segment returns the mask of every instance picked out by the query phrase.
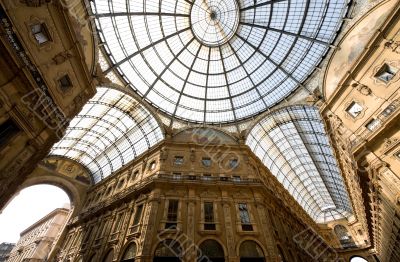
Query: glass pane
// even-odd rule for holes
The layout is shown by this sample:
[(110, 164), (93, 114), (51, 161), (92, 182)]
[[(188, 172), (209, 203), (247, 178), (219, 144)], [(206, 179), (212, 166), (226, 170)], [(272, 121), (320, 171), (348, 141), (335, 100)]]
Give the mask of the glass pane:
[(132, 97), (118, 90), (110, 88), (98, 87), (96, 95), (83, 107), (81, 111), (70, 123), (63, 138), (53, 146), (50, 155), (62, 156), (75, 160), (85, 166), (90, 172), (95, 183), (100, 182), (101, 180), (115, 172), (124, 165), (128, 163), (143, 153), (164, 138), (161, 129), (156, 120), (147, 109)]
[(253, 127), (248, 136), (246, 143), (274, 175), (312, 218), (318, 223), (325, 223), (338, 219), (348, 217), (352, 214), (351, 205), (345, 185), (326, 133), (323, 121), (317, 108), (309, 106), (290, 106), (273, 111)]
[(106, 44), (101, 48), (109, 55), (112, 63), (105, 73), (115, 72), (122, 76), (133, 89), (160, 110), (173, 117), (195, 122), (220, 123), (248, 118), (268, 109), (285, 99), (305, 81), (329, 50), (339, 30), (348, 8), (348, 0), (324, 1), (273, 1), (225, 0), (217, 2), (210, 0), (159, 0), (143, 0), (138, 3), (126, 0), (116, 1), (93, 0), (91, 5), (100, 38)]

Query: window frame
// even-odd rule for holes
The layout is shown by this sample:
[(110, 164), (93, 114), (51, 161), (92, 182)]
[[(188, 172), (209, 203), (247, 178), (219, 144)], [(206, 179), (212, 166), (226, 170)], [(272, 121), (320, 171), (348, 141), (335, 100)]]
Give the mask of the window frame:
[[(39, 22), (32, 24), (29, 26), (31, 34), (32, 34), (33, 38), (38, 45), (41, 46), (45, 45), (50, 42), (52, 42), (52, 39), (49, 31), (45, 22)], [(41, 34), (47, 39), (43, 42), (41, 42), (41, 40), (36, 37), (39, 35)], [(35, 32), (34, 29), (34, 28), (38, 26), (39, 26), (39, 31)]]

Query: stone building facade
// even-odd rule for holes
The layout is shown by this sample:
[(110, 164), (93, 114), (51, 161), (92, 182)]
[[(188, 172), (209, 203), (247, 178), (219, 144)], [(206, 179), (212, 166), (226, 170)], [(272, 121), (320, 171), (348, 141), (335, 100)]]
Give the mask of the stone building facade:
[(63, 229), (70, 215), (70, 210), (66, 208), (59, 208), (54, 210), (50, 213), (20, 233), (20, 238), (10, 253), (7, 262), (34, 261), (46, 261), (54, 243), (58, 241), (59, 234)]
[[(155, 106), (130, 87), (126, 77), (118, 67), (127, 60), (115, 61), (102, 34), (111, 28), (98, 31), (95, 25), (98, 20), (126, 16), (124, 12), (116, 14), (95, 14), (90, 11), (94, 3), (121, 3), (125, 1), (75, 0), (0, 0), (0, 209), (4, 208), (17, 192), (32, 185), (47, 183), (59, 186), (70, 196), (72, 207), (68, 224), (59, 234), (49, 253), (48, 261), (194, 261), (209, 258), (216, 261), (347, 261), (354, 256), (362, 256), (370, 262), (400, 262), (400, 102), (399, 91), (400, 69), (400, 0), (350, 1), (337, 37), (330, 43), (324, 59), (300, 87), (272, 109), (236, 122), (213, 124), (186, 121), (166, 114), (160, 105)], [(245, 144), (253, 127), (281, 109), (295, 107), (299, 105), (316, 107), (319, 112), (343, 180), (350, 204), (351, 215), (317, 224), (275, 176), (260, 157)], [(151, 144), (147, 136), (140, 140), (140, 146), (130, 144), (136, 158), (124, 161), (106, 177), (96, 174), (83, 164), (83, 155), (106, 150), (99, 145), (104, 133), (93, 131), (96, 142), (69, 137), (73, 144), (85, 144), (79, 158), (48, 154), (53, 145), (63, 137), (73, 117), (101, 119), (98, 115), (79, 115), (81, 109), (103, 90), (109, 95), (111, 91), (130, 101), (120, 111), (138, 123), (145, 122), (140, 112), (153, 121), (160, 134)], [(268, 1), (264, 3), (284, 6), (286, 1)], [(114, 133), (120, 133), (124, 124), (119, 123)], [(107, 105), (107, 95), (104, 101), (97, 101), (99, 105)], [(308, 36), (301, 35), (299, 39), (308, 40)], [(114, 104), (108, 110), (119, 108)], [(102, 160), (116, 163), (115, 159)], [(318, 44), (328, 45), (319, 39)], [(310, 3), (327, 1), (303, 1)], [(272, 156), (273, 150), (265, 153)]]
[[(81, 214), (69, 223), (66, 238), (57, 256), (58, 261), (196, 261), (199, 252), (214, 261), (310, 261), (315, 258), (332, 261), (339, 256), (319, 234), (318, 227), (259, 161), (250, 150), (229, 135), (214, 129), (195, 128), (178, 133), (129, 165), (116, 175), (106, 179), (90, 190)], [(335, 238), (332, 229), (328, 236), (329, 240)], [(206, 142), (198, 143), (206, 138)]]

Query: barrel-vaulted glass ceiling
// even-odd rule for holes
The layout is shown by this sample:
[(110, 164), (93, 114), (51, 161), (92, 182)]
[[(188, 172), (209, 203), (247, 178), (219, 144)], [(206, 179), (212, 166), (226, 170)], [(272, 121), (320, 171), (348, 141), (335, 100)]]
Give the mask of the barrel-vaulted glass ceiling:
[(98, 87), (96, 95), (85, 105), (81, 111), (70, 123), (65, 135), (59, 142), (55, 144), (51, 150), (50, 155), (66, 157), (75, 160), (83, 165), (90, 171), (94, 184), (108, 176), (163, 139), (164, 136), (157, 121), (143, 105), (139, 103), (132, 97), (118, 90), (104, 87)]
[(331, 148), (321, 117), (317, 108), (309, 106), (293, 106), (279, 109), (269, 114), (253, 127), (248, 136), (246, 143), (273, 174), (313, 219), (318, 223), (324, 223), (338, 219), (348, 217), (352, 214), (352, 210), (348, 195), (339, 169)]
[(336, 36), (346, 12), (349, 0), (162, 0), (90, 0), (92, 10), (102, 45), (112, 64), (106, 71), (116, 70), (131, 88), (156, 107), (173, 117), (195, 122), (216, 123), (232, 122), (248, 118), (270, 108), (286, 98), (303, 83), (323, 58)]

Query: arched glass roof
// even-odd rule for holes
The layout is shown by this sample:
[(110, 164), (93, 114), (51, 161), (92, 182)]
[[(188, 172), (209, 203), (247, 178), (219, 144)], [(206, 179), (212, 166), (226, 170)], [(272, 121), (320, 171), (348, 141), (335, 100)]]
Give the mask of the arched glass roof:
[(325, 223), (338, 219), (348, 217), (352, 214), (352, 210), (347, 191), (324, 128), (323, 122), (317, 108), (309, 106), (292, 106), (279, 109), (268, 115), (253, 127), (248, 136), (246, 143), (251, 149), (312, 218), (318, 223)]
[(116, 70), (135, 91), (157, 108), (173, 117), (195, 122), (217, 123), (232, 122), (250, 117), (270, 108), (289, 96), (305, 81), (326, 54), (338, 31), (347, 10), (348, 0), (333, 0), (329, 1), (311, 0), (134, 0), (90, 0), (91, 7), (103, 47), (112, 64), (106, 71)]
[(85, 166), (91, 173), (94, 182), (97, 183), (117, 170), (144, 152), (164, 138), (163, 133), (158, 123), (148, 110), (146, 109), (132, 97), (118, 90), (110, 88), (99, 87), (95, 96), (86, 104), (78, 115), (71, 121), (64, 137), (52, 147), (50, 155), (66, 157), (75, 160)]

